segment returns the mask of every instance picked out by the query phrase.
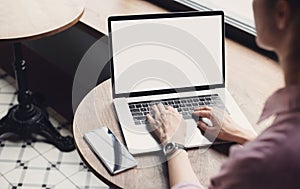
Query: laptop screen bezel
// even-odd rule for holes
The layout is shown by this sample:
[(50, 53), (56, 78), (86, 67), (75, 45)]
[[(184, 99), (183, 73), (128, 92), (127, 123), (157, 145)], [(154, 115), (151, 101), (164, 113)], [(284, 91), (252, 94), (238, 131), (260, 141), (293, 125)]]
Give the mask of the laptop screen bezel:
[[(112, 92), (113, 98), (128, 97), (135, 97), (152, 95), (165, 94), (175, 93), (182, 92), (187, 92), (195, 90), (197, 91), (213, 89), (218, 88), (225, 88), (225, 32), (224, 15), (224, 11), (206, 11), (202, 12), (198, 11), (194, 11), (192, 12), (187, 12), (165, 13), (150, 14), (134, 15), (110, 16), (108, 19), (109, 42), (109, 46), (110, 66), (111, 74)], [(112, 36), (112, 32), (111, 23), (114, 21), (143, 20), (146, 19), (173, 18), (180, 17), (195, 17), (198, 16), (221, 16), (222, 22), (222, 48), (222, 73), (223, 83), (211, 85), (206, 85), (186, 87), (181, 88), (165, 89), (147, 91), (143, 91), (126, 93), (116, 93), (115, 86), (115, 80), (113, 54)]]

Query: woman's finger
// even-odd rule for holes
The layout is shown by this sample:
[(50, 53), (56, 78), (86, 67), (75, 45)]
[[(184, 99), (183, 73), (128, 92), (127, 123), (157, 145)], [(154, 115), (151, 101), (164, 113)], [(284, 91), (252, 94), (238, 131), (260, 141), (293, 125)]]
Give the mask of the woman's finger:
[(151, 108), (153, 112), (155, 120), (156, 118), (157, 120), (160, 116), (160, 111), (158, 109), (157, 105), (153, 105)]
[(208, 126), (204, 123), (200, 121), (197, 122), (198, 127), (201, 131), (206, 132), (206, 131), (208, 128)]
[(194, 117), (198, 117), (196, 116), (200, 117), (204, 117), (210, 119), (212, 114), (212, 111), (210, 110), (198, 110), (200, 111), (196, 111), (192, 113), (193, 118)]
[(160, 133), (160, 127), (157, 125), (157, 121), (149, 114), (146, 115), (147, 120), (150, 124), (151, 132), (155, 132), (156, 134)]
[(146, 115), (147, 120), (150, 124), (151, 125), (155, 125), (155, 121), (151, 115), (149, 114)]
[(160, 102), (157, 106), (159, 111), (160, 111), (160, 114), (164, 114), (166, 110), (165, 106), (161, 103)]
[(170, 110), (171, 111), (175, 110), (172, 106), (168, 105), (164, 108), (166, 108), (166, 110)]
[(194, 109), (195, 111), (208, 110), (213, 110), (213, 108), (208, 106), (201, 106), (203, 107), (198, 107)]
[(167, 106), (166, 109), (167, 110), (168, 110), (172, 112), (178, 113), (178, 110), (175, 108), (171, 106)]

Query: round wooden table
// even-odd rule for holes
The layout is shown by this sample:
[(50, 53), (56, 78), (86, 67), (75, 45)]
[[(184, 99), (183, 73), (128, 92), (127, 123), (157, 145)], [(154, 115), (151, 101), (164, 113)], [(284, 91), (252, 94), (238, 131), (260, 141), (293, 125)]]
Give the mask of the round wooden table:
[(18, 104), (10, 108), (6, 116), (3, 117), (0, 121), (0, 135), (7, 133), (13, 133), (25, 139), (32, 139), (36, 140), (36, 135), (39, 135), (43, 137), (45, 141), (54, 145), (62, 151), (71, 151), (75, 149), (73, 138), (69, 136), (64, 137), (56, 130), (48, 119), (49, 117), (44, 107), (34, 103), (27, 85), (26, 74), (26, 61), (23, 59), (20, 41), (37, 39), (55, 34), (64, 30), (70, 27), (76, 23), (82, 15), (84, 10), (84, 0), (24, 0), (12, 1), (0, 0), (0, 42), (13, 42), (14, 58), (13, 66), (15, 70), (18, 90)]
[[(134, 156), (138, 162), (138, 167), (116, 175), (114, 176), (110, 175), (103, 165), (90, 149), (83, 138), (84, 133), (95, 129), (102, 126), (107, 126), (116, 134), (117, 138), (124, 142), (113, 108), (111, 88), (111, 81), (110, 79), (97, 86), (87, 94), (78, 107), (74, 116), (73, 131), (76, 146), (81, 157), (93, 172), (97, 176), (103, 181), (114, 188), (116, 187), (133, 189), (138, 188), (153, 188), (157, 189), (164, 188), (168, 188), (168, 176), (166, 163), (162, 163), (161, 159), (157, 156), (149, 154)], [(279, 66), (274, 62), (238, 44), (227, 39), (226, 41), (228, 50), (227, 65), (227, 85), (229, 90), (256, 131), (260, 132), (265, 126), (257, 127), (255, 124), (259, 116), (264, 103), (268, 96), (274, 91), (283, 85), (283, 78)], [(205, 185), (209, 185), (209, 179), (218, 172), (220, 167), (227, 157), (215, 150), (202, 148), (204, 149), (196, 149), (188, 151), (189, 157), (193, 167), (201, 183)]]
[(26, 0), (12, 1), (0, 0), (0, 41), (22, 41), (30, 39), (35, 39), (55, 34), (69, 28), (73, 25), (78, 22), (83, 13), (85, 4), (83, 0), (45, 0), (41, 1), (31, 0)]

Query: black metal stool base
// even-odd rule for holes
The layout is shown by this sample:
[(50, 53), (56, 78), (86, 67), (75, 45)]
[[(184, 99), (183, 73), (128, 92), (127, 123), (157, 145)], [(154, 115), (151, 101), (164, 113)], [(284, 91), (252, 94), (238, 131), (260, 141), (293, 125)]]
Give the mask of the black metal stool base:
[(52, 144), (62, 151), (67, 152), (71, 151), (75, 149), (73, 138), (69, 136), (64, 137), (60, 135), (60, 134), (54, 127), (48, 119), (49, 117), (47, 112), (39, 107), (33, 104), (32, 104), (24, 110), (20, 105), (16, 105), (11, 108), (5, 117), (0, 120), (0, 136), (5, 133), (12, 133), (17, 135), (25, 139), (30, 139), (37, 140), (38, 135), (43, 137), (43, 141)]

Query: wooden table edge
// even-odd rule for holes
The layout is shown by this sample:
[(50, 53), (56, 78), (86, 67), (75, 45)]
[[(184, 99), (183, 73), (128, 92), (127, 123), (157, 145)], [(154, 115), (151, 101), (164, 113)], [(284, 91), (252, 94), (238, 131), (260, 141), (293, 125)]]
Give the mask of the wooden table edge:
[(68, 29), (77, 23), (80, 22), (80, 19), (83, 15), (85, 11), (84, 5), (83, 8), (81, 12), (75, 19), (68, 23), (67, 23), (63, 26), (53, 30), (38, 34), (31, 36), (22, 37), (10, 38), (0, 39), (0, 42), (19, 42), (31, 40), (34, 40), (42, 38), (51, 36), (61, 32)]

